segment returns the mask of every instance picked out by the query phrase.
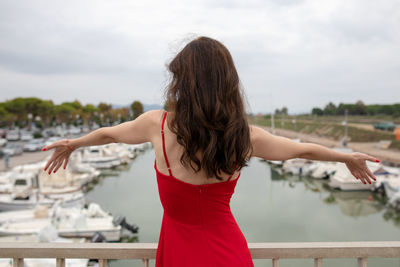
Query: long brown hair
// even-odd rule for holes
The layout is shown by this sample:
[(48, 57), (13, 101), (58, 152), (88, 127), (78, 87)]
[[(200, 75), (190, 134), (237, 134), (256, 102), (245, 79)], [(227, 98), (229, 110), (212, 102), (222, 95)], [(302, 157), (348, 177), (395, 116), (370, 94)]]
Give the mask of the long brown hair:
[[(215, 177), (222, 181), (221, 172), (232, 173), (247, 165), (248, 157), (251, 150), (250, 131), (245, 112), (239, 77), (231, 55), (227, 48), (219, 41), (206, 37), (199, 37), (186, 45), (168, 65), (168, 69), (172, 74), (172, 79), (167, 88), (167, 109), (173, 112), (174, 116), (169, 123), (169, 127), (177, 136), (177, 142), (184, 147), (184, 152), (179, 161), (185, 166), (190, 165), (195, 172), (204, 169), (207, 177)], [(199, 151), (202, 155), (201, 160), (195, 155)]]

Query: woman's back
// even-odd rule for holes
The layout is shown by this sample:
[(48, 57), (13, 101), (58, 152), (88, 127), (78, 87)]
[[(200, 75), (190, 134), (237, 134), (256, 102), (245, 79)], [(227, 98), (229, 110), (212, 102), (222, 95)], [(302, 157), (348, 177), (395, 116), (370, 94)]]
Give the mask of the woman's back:
[[(168, 130), (165, 121), (167, 113), (163, 113), (160, 129), (160, 138), (153, 143), (156, 155), (155, 166), (159, 195), (164, 211), (157, 249), (156, 267), (177, 266), (188, 266), (193, 267), (207, 266), (211, 267), (224, 266), (254, 266), (251, 257), (246, 240), (231, 212), (230, 205), (230, 200), (235, 189), (240, 173), (234, 180), (232, 174), (225, 180), (210, 183), (204, 174), (195, 174), (181, 165), (179, 152), (183, 149), (174, 139), (174, 135), (171, 131), (168, 139), (167, 134)], [(173, 165), (185, 179), (174, 177)], [(166, 174), (160, 171), (160, 165), (165, 165)], [(197, 182), (193, 182), (191, 175), (196, 175)], [(172, 145), (167, 145), (169, 141)], [(171, 149), (175, 153), (170, 153)]]
[[(203, 184), (218, 183), (226, 181), (231, 177), (231, 180), (237, 179), (240, 172), (236, 171), (232, 174), (234, 175), (225, 173), (221, 175), (223, 181), (219, 180), (215, 177), (207, 178), (205, 171), (201, 169), (199, 172), (195, 172), (192, 168), (183, 166), (180, 161), (180, 158), (185, 148), (177, 142), (177, 136), (168, 128), (168, 119), (169, 121), (174, 114), (167, 112), (164, 127), (165, 149), (170, 167), (170, 169), (174, 177), (184, 182), (198, 185)], [(157, 123), (159, 126), (159, 136), (154, 139), (153, 143), (156, 161), (157, 163), (157, 169), (162, 173), (168, 175), (169, 173), (167, 165), (164, 159), (161, 130), (164, 113), (165, 112), (161, 110), (154, 113), (155, 118), (158, 118)], [(200, 160), (202, 155), (198, 153)]]

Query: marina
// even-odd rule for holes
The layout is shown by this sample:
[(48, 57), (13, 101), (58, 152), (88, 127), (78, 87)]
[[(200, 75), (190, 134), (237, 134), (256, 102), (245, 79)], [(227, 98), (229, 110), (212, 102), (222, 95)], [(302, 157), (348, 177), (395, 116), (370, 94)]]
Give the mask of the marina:
[[(14, 166), (10, 171), (1, 173), (0, 186), (0, 239), (11, 239), (20, 240), (30, 237), (40, 242), (39, 237), (49, 242), (64, 238), (81, 238), (82, 242), (157, 243), (163, 211), (158, 194), (154, 166), (154, 153), (149, 144), (130, 146), (123, 144), (113, 144), (82, 149), (73, 152), (67, 170), (60, 168), (58, 172), (50, 175), (42, 170), (47, 159), (38, 162)], [(399, 169), (376, 163), (367, 164), (378, 180), (372, 184), (364, 184), (352, 177), (340, 163), (294, 159), (283, 161), (267, 161), (252, 157), (248, 167), (244, 168), (238, 182), (237, 188), (231, 200), (231, 210), (249, 243), (268, 242), (294, 242), (395, 241), (400, 234), (400, 216), (398, 196), (399, 188)], [(143, 266), (140, 260), (109, 260), (109, 266)], [(326, 259), (323, 266), (353, 266), (351, 259)], [(280, 260), (280, 266), (309, 266), (309, 260), (296, 259)], [(382, 266), (399, 266), (399, 259), (368, 259)], [(270, 261), (263, 259), (254, 259), (255, 266), (268, 266)], [(95, 262), (78, 262), (72, 266), (86, 266)], [(53, 236), (43, 236), (43, 233), (53, 233)], [(27, 260), (27, 266), (37, 266), (31, 263)], [(352, 152), (347, 149), (335, 148), (343, 151)], [(150, 267), (155, 261), (150, 262)]]

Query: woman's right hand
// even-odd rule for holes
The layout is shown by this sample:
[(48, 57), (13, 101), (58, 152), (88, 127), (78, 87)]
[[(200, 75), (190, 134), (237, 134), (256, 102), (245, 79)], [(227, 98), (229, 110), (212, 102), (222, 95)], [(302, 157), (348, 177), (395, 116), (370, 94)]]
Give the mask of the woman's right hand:
[(44, 171), (48, 170), (49, 175), (53, 170), (54, 174), (61, 166), (64, 161), (64, 165), (63, 168), (65, 169), (67, 165), (69, 158), (71, 154), (75, 149), (70, 144), (70, 140), (68, 139), (62, 139), (42, 148), (42, 151), (46, 151), (55, 148), (55, 150), (45, 167)]

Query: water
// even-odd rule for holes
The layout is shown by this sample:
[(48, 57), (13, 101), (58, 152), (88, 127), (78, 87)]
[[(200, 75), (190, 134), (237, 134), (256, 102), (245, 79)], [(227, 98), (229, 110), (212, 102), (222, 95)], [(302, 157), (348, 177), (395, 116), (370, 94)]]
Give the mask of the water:
[[(326, 181), (322, 181), (291, 176), (284, 179), (270, 169), (268, 164), (254, 157), (242, 172), (237, 184), (231, 203), (232, 212), (248, 242), (314, 242), (337, 241), (387, 241), (400, 239), (400, 215), (387, 209), (382, 202), (376, 199), (377, 195), (370, 192), (333, 192), (325, 185)], [(117, 176), (108, 176), (101, 180), (87, 195), (87, 199), (98, 203), (106, 210), (116, 214), (124, 214), (129, 222), (139, 225), (139, 233), (133, 242), (157, 242), (159, 235), (163, 211), (159, 198), (154, 165), (154, 152), (150, 150), (142, 154), (129, 165), (119, 172)], [(356, 259), (323, 259), (323, 266), (356, 266)], [(368, 266), (400, 266), (400, 259), (368, 259)], [(288, 259), (280, 261), (280, 266), (313, 266), (313, 260)], [(110, 262), (110, 266), (142, 266), (140, 260), (119, 260)], [(271, 260), (254, 260), (255, 266), (272, 266)], [(154, 259), (149, 266), (154, 266)]]

